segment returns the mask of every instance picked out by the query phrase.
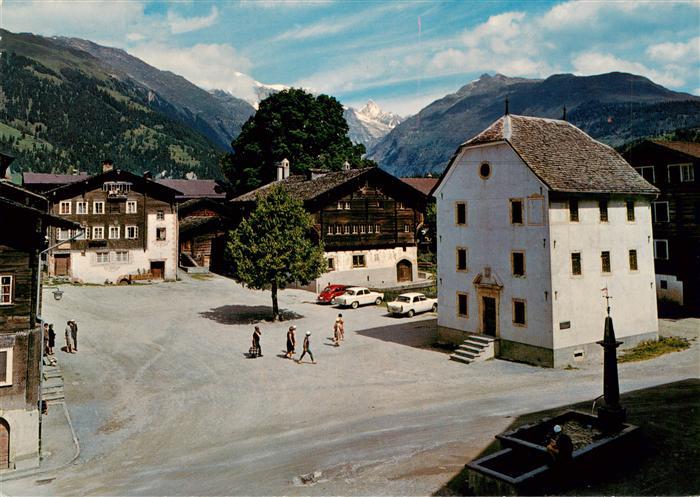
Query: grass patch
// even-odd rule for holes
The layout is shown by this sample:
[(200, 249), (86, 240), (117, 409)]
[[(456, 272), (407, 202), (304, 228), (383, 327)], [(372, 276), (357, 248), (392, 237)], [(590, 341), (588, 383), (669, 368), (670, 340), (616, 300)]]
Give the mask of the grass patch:
[(193, 274), (188, 274), (190, 278), (194, 279), (195, 280), (204, 281), (208, 280), (212, 278), (212, 275), (207, 273), (191, 273)]
[(687, 349), (690, 345), (688, 341), (682, 338), (673, 337), (661, 337), (657, 340), (644, 341), (632, 348), (627, 350), (618, 358), (618, 362), (633, 362), (647, 360), (664, 354), (683, 350)]

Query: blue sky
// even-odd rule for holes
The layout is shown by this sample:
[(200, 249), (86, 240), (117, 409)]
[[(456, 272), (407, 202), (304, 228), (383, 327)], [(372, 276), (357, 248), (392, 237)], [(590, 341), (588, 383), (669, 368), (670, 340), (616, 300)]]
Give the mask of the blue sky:
[(596, 74), (615, 70), (638, 73), (672, 89), (700, 94), (700, 2), (482, 1), (294, 1), (269, 0), (156, 2), (135, 0), (89, 1), (3, 1), (1, 26), (8, 30), (86, 38), (102, 44), (122, 48), (161, 69), (169, 69), (206, 88), (222, 88), (245, 97), (254, 79), (267, 84), (294, 85), (334, 95), (345, 104), (359, 106), (371, 97), (384, 108), (406, 115), (417, 111), (430, 102), (452, 92), (485, 72), (541, 79), (555, 73)]

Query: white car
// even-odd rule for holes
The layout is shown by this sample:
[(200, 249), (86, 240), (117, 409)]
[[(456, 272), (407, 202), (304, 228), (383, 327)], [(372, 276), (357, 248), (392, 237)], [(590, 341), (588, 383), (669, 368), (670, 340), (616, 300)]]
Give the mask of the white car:
[(388, 303), (387, 307), (390, 313), (397, 315), (406, 315), (410, 317), (414, 316), (416, 313), (432, 311), (436, 313), (438, 304), (437, 299), (431, 298), (427, 298), (423, 293), (406, 293), (398, 296), (395, 301)]
[(354, 309), (361, 305), (374, 304), (379, 305), (383, 301), (384, 295), (383, 293), (373, 292), (364, 287), (349, 287), (345, 293), (335, 298), (335, 304), (342, 306), (348, 306)]

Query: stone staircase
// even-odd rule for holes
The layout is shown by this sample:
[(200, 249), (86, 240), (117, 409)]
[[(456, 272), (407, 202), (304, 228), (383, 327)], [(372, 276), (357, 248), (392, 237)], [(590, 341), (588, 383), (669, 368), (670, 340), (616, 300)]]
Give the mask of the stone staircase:
[(495, 338), (483, 335), (470, 335), (450, 356), (451, 360), (467, 364), (478, 361), (482, 361), (494, 358), (495, 354)]
[(52, 364), (45, 360), (43, 372), (42, 393), (42, 399), (46, 401), (48, 405), (59, 403), (64, 401), (64, 382), (62, 372), (60, 368), (57, 364)]

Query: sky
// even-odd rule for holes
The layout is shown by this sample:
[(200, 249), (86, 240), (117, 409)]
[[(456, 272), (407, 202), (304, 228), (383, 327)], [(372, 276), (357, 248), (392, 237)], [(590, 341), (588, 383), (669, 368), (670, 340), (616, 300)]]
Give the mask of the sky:
[(514, 77), (543, 78), (560, 73), (587, 75), (616, 71), (639, 73), (668, 88), (700, 95), (700, 2), (588, 1), (401, 1), (298, 0), (180, 1), (115, 0), (103, 1), (0, 0), (0, 27), (16, 32), (85, 38), (104, 45), (121, 48), (160, 69), (168, 69), (207, 89), (221, 88), (243, 98), (252, 98), (254, 81), (300, 87), (337, 97), (344, 105), (360, 106), (371, 98), (384, 109), (407, 116), (486, 73), (499, 73)]

